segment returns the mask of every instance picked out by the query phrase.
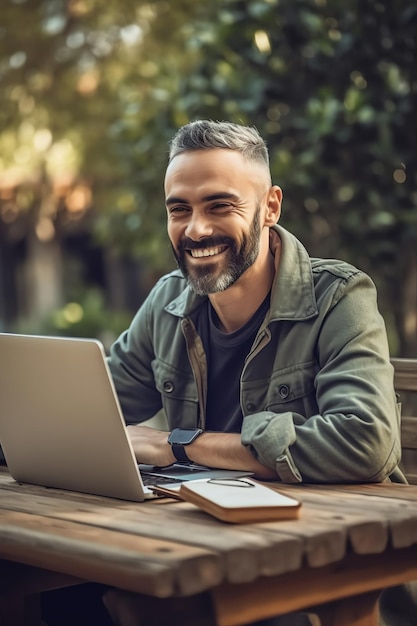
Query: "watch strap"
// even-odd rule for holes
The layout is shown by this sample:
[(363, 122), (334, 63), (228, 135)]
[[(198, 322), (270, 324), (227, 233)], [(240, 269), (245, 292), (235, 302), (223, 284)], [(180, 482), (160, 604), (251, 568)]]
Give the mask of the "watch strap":
[(185, 446), (178, 444), (172, 444), (171, 447), (172, 447), (172, 451), (177, 461), (185, 463), (189, 463), (191, 461), (190, 460), (187, 455), (185, 450)]

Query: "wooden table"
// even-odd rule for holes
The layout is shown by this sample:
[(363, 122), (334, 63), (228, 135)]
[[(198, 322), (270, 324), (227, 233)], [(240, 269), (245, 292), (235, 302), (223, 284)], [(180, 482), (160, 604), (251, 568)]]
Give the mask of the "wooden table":
[(9, 618), (13, 608), (25, 606), (21, 598), (26, 594), (85, 580), (98, 582), (162, 599), (191, 596), (202, 601), (205, 622), (222, 626), (235, 626), (278, 614), (307, 609), (318, 615), (325, 626), (373, 626), (377, 624), (377, 600), (381, 589), (417, 578), (417, 486), (389, 484), (330, 486), (275, 486), (282, 492), (302, 500), (300, 520), (244, 525), (231, 525), (215, 520), (192, 505), (167, 499), (135, 503), (15, 483), (4, 468), (0, 470), (0, 603), (4, 612), (2, 626), (18, 623), (17, 617)]

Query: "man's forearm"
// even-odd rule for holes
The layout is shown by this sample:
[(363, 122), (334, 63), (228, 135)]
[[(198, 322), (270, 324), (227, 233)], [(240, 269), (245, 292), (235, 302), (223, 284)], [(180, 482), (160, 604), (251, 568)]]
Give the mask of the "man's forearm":
[[(217, 433), (205, 432), (186, 448), (186, 454), (192, 462), (217, 468), (243, 470), (253, 472), (260, 478), (277, 478), (277, 474), (257, 461), (248, 449), (242, 445), (240, 434), (228, 433)], [(126, 427), (138, 462), (152, 465), (163, 466), (176, 462), (168, 439), (168, 432), (162, 431), (138, 425)]]
[(277, 478), (276, 472), (271, 469), (266, 467), (257, 461), (248, 448), (242, 445), (240, 434), (230, 433), (219, 433), (205, 432), (186, 448), (187, 456), (195, 463), (215, 467), (227, 469), (247, 470), (253, 472), (260, 478)]

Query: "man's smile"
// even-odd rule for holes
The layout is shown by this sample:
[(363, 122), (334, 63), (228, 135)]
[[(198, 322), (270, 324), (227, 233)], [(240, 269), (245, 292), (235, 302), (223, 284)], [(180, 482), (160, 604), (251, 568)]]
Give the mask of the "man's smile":
[(195, 248), (188, 250), (189, 255), (195, 258), (212, 257), (220, 254), (224, 252), (228, 247), (223, 245), (224, 246), (219, 246), (203, 248)]

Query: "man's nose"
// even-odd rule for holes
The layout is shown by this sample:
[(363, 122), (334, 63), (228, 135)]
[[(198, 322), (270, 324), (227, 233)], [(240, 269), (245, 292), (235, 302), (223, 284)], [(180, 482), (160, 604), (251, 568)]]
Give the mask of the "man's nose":
[(203, 238), (212, 236), (213, 232), (213, 225), (211, 220), (208, 216), (200, 215), (202, 214), (196, 215), (195, 214), (190, 217), (185, 231), (185, 235), (191, 239), (197, 241)]

